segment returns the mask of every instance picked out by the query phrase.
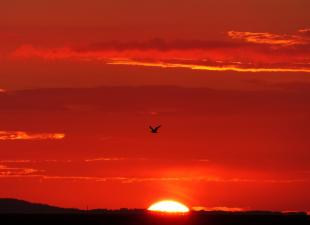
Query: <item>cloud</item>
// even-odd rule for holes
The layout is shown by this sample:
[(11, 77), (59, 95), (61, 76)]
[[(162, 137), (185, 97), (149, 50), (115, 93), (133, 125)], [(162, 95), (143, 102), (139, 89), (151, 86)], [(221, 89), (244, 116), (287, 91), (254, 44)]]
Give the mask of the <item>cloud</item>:
[(24, 131), (0, 131), (0, 140), (4, 141), (7, 140), (59, 140), (65, 138), (65, 134), (63, 133), (28, 133)]
[(189, 176), (167, 177), (138, 177), (114, 176), (108, 177), (86, 176), (66, 176), (43, 174), (38, 174), (38, 172), (45, 172), (31, 168), (17, 168), (7, 167), (0, 164), (0, 178), (23, 178), (27, 179), (32, 178), (36, 179), (53, 180), (64, 180), (81, 181), (85, 180), (97, 182), (119, 182), (124, 184), (137, 183), (162, 182), (193, 182), (195, 181), (211, 183), (275, 183), (279, 184), (298, 183), (307, 183), (310, 181), (307, 179), (257, 179), (235, 178), (224, 178), (213, 176)]
[(98, 162), (102, 161), (103, 162), (116, 161), (135, 160), (146, 160), (146, 158), (135, 158), (117, 157), (100, 157), (96, 158), (84, 159), (79, 160), (63, 159), (48, 159), (38, 160), (22, 159), (18, 159), (14, 160), (12, 159), (0, 160), (0, 163), (12, 163), (17, 164), (36, 163), (79, 163), (84, 162), (89, 163), (94, 162)]
[[(1, 112), (5, 114), (9, 110), (23, 114), (27, 114), (31, 110), (35, 112), (34, 116), (42, 121), (42, 114), (47, 111), (55, 112), (60, 111), (68, 116), (72, 113), (66, 109), (65, 105), (76, 104), (88, 104), (94, 109), (91, 113), (99, 112), (112, 113), (125, 113), (136, 114), (142, 111), (147, 111), (151, 110), (160, 112), (162, 116), (171, 115), (204, 114), (211, 115), (215, 114), (226, 115), (236, 114), (241, 115), (250, 114), (254, 116), (258, 114), (263, 115), (268, 115), (276, 113), (308, 113), (310, 109), (307, 103), (307, 99), (310, 94), (310, 86), (305, 84), (295, 84), (290, 82), (279, 84), (262, 84), (264, 88), (273, 89), (266, 91), (264, 90), (254, 91), (212, 90), (207, 88), (181, 88), (168, 86), (126, 87), (115, 87), (64, 89), (43, 89), (19, 91), (15, 91), (13, 95), (4, 95), (0, 100)], [(61, 120), (63, 126), (59, 125), (58, 128), (50, 127), (48, 120), (44, 125), (44, 130), (51, 130), (56, 129), (60, 130), (69, 126), (67, 120)], [(3, 121), (2, 124), (10, 130), (15, 130), (18, 126), (13, 124), (17, 121), (12, 118), (10, 121)], [(119, 138), (113, 138), (113, 142), (120, 142), (129, 141), (124, 137)], [(8, 139), (8, 131), (2, 131), (0, 138), (4, 139)], [(101, 141), (101, 137), (110, 137), (108, 136), (96, 134), (93, 138)], [(84, 133), (92, 134), (96, 132), (91, 129)], [(244, 100), (243, 95), (252, 101), (248, 102)], [(91, 124), (95, 124), (94, 120), (101, 119), (95, 116)], [(237, 107), (231, 107), (230, 102), (234, 102)], [(184, 96), (183, 101), (180, 103), (180, 96)], [(114, 103), (122, 101), (122, 104), (117, 105)], [(288, 99), (285, 103), (281, 99)], [(264, 107), (267, 105), (272, 105), (272, 107)], [(17, 122), (21, 123), (24, 121), (20, 120)], [(289, 103), (290, 108), (286, 108)], [(29, 128), (26, 123), (25, 128)], [(45, 104), (48, 100), (49, 104)]]
[[(238, 39), (244, 41), (252, 43), (261, 44), (273, 45), (280, 46), (285, 46), (304, 45), (309, 44), (310, 40), (310, 39), (307, 38), (303, 36), (299, 35), (276, 34), (265, 32), (257, 33), (259, 32), (248, 32), (232, 31), (228, 31), (228, 36), (234, 39)], [(298, 32), (305, 33), (309, 30), (307, 29), (303, 29), (305, 30), (301, 30)]]
[(40, 171), (33, 168), (21, 167), (9, 167), (5, 165), (0, 165), (0, 177), (9, 177), (13, 176), (13, 177), (17, 176), (19, 177), (28, 176), (36, 173)]
[(88, 159), (83, 160), (86, 162), (94, 162), (103, 161), (107, 162), (110, 161), (118, 161), (133, 160), (146, 160), (146, 158), (134, 158), (118, 157), (100, 157), (96, 158)]
[(192, 210), (197, 211), (221, 211), (234, 212), (238, 212), (247, 211), (248, 209), (248, 208), (232, 207), (221, 206), (215, 207), (196, 206), (192, 207)]
[(193, 64), (179, 63), (174, 63), (154, 62), (126, 60), (122, 60), (118, 61), (116, 60), (113, 62), (111, 62), (107, 64), (116, 65), (120, 65), (139, 66), (150, 67), (171, 68), (183, 68), (195, 70), (217, 71), (226, 71), (247, 72), (251, 72), (255, 73), (262, 72), (299, 72), (310, 73), (310, 68), (291, 68), (281, 67), (283, 68), (277, 67), (272, 68), (264, 67), (257, 68), (253, 67), (243, 68), (239, 66), (235, 65), (212, 66), (204, 65)]
[(171, 41), (166, 40), (158, 38), (157, 39), (153, 39), (145, 41), (137, 41), (125, 42), (115, 41), (105, 42), (93, 43), (89, 45), (80, 47), (75, 47), (77, 52), (82, 52), (114, 50), (116, 51), (123, 52), (127, 50), (141, 50), (145, 51), (150, 50), (158, 50), (163, 52), (167, 52), (175, 50), (180, 50), (207, 49), (230, 48), (239, 47), (240, 45), (239, 43), (235, 43), (227, 41), (215, 41), (193, 40), (185, 40), (179, 39)]
[(33, 162), (33, 160), (0, 160), (0, 163), (29, 163)]
[(200, 162), (204, 162), (209, 163), (211, 161), (208, 159), (195, 159), (194, 161)]
[(127, 159), (125, 158), (119, 158), (115, 157), (111, 158), (102, 157), (100, 158), (86, 159), (85, 162), (89, 162), (104, 161), (122, 161)]
[(9, 55), (14, 59), (21, 59), (38, 58), (46, 60), (86, 61), (99, 61), (106, 64), (115, 65), (140, 66), (149, 67), (174, 68), (198, 70), (217, 71), (256, 72), (295, 72), (310, 73), (310, 39), (306, 34), (308, 29), (303, 29), (293, 35), (281, 34), (229, 31), (228, 33), (229, 41), (182, 40), (166, 41), (167, 40), (158, 39), (142, 42), (121, 42), (115, 41), (98, 43), (82, 46), (62, 46), (54, 48), (44, 48), (31, 45), (23, 45)]
[(304, 35), (309, 35), (310, 33), (310, 28), (302, 28), (304, 29), (300, 29), (298, 32)]
[(0, 160), (0, 163), (6, 163), (19, 164), (23, 164), (32, 163), (30, 164), (37, 163), (72, 163), (73, 161), (74, 160), (67, 159), (63, 160), (55, 159), (36, 160), (23, 159), (19, 159), (13, 160), (7, 159), (5, 160)]

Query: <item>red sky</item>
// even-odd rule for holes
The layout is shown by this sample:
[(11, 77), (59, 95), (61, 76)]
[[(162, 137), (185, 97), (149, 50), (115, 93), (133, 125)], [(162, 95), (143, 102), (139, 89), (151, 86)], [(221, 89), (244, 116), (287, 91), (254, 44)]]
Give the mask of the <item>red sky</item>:
[[(148, 1), (136, 0), (94, 1), (66, 0), (57, 2), (29, 0), (24, 2), (8, 1), (1, 3), (0, 20), (0, 197), (11, 197), (68, 207), (95, 208), (146, 207), (157, 200), (167, 198), (177, 199), (192, 207), (222, 207), (248, 209), (287, 210), (310, 210), (309, 124), (310, 74), (310, 2), (306, 0), (260, 0), (244, 1), (238, 0)], [(153, 135), (147, 131), (150, 124), (162, 124), (159, 135)]]

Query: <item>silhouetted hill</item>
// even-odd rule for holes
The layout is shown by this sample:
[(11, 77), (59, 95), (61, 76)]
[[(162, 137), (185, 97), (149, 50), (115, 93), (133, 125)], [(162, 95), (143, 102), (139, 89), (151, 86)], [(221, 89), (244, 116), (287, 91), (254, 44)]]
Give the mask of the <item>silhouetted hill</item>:
[(0, 199), (0, 223), (5, 225), (14, 224), (22, 225), (26, 224), (63, 225), (71, 224), (76, 225), (82, 225), (86, 224), (93, 225), (101, 225), (105, 224), (110, 225), (169, 225), (173, 224), (176, 225), (243, 225), (310, 225), (310, 217), (305, 213), (287, 213), (262, 211), (242, 212), (225, 212), (217, 211), (213, 212), (201, 211), (194, 211), (184, 215), (174, 214), (162, 214), (154, 213), (141, 209), (125, 209), (115, 210), (99, 209), (87, 211), (83, 210), (62, 208), (41, 204), (36, 204), (14, 199)]
[(35, 203), (31, 203), (26, 201), (14, 199), (6, 198), (2, 199), (0, 199), (0, 214), (49, 214), (54, 213), (52, 214), (67, 213), (77, 213), (81, 211), (77, 209), (70, 209), (51, 206), (44, 204)]

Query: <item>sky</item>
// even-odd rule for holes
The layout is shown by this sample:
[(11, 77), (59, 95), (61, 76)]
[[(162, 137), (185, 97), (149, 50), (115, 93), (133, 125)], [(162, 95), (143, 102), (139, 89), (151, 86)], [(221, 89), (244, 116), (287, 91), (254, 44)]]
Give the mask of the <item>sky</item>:
[[(176, 199), (191, 207), (209, 209), (244, 210), (310, 211), (310, 157), (308, 136), (310, 129), (310, 20), (308, 0), (194, 0), (190, 1), (176, 0), (145, 1), (141, 0), (88, 1), (74, 0), (50, 1), (46, 0), (10, 1), (1, 1), (0, 17), (0, 197), (9, 197), (67, 207), (90, 208), (145, 208), (160, 199)], [(158, 134), (149, 133), (149, 125), (162, 125)]]

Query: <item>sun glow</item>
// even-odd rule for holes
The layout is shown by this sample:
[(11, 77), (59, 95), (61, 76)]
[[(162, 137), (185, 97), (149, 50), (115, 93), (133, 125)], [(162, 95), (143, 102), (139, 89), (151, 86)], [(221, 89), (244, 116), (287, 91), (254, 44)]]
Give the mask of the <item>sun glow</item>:
[(185, 213), (189, 212), (189, 208), (183, 204), (175, 201), (169, 200), (165, 200), (153, 204), (147, 209), (150, 211), (158, 212), (171, 213)]

